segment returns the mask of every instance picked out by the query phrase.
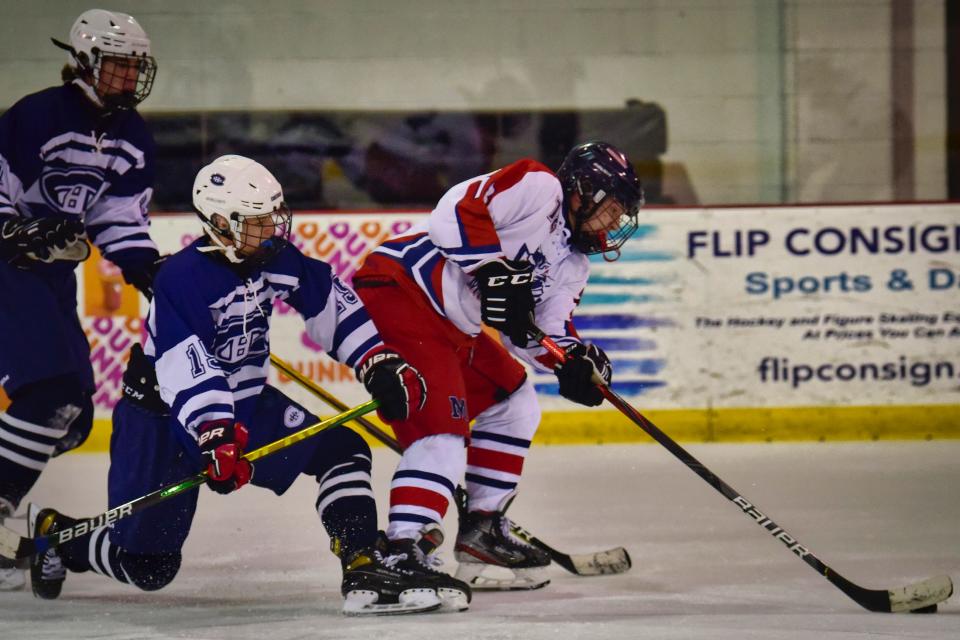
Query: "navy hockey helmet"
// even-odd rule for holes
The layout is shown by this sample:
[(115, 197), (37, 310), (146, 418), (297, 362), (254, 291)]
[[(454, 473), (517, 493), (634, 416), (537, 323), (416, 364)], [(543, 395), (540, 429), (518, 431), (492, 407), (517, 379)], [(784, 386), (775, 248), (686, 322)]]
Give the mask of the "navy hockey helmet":
[[(568, 154), (557, 172), (563, 190), (565, 217), (571, 232), (571, 243), (584, 254), (602, 254), (609, 260), (615, 260), (619, 255), (620, 248), (638, 228), (637, 214), (644, 201), (643, 189), (634, 169), (624, 154), (606, 142), (592, 141), (575, 146)], [(578, 207), (573, 208), (575, 194), (578, 198)]]

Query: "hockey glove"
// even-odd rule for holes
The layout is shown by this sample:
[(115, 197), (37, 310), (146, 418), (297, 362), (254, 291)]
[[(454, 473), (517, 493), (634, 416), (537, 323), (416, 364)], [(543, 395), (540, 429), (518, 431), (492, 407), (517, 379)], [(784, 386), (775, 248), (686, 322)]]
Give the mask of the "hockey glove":
[(528, 336), (535, 305), (532, 289), (533, 281), (533, 266), (526, 262), (498, 259), (481, 266), (475, 273), (480, 295), (482, 321), (489, 326), (502, 332), (518, 347), (525, 347), (528, 342)]
[(58, 259), (82, 261), (89, 257), (90, 251), (84, 236), (85, 230), (81, 221), (76, 218), (40, 218), (31, 220), (8, 219), (0, 225), (0, 257), (9, 260), (25, 257), (48, 263)]
[(587, 345), (576, 343), (566, 349), (567, 359), (554, 370), (559, 382), (559, 391), (562, 396), (574, 402), (588, 406), (599, 406), (603, 400), (603, 396), (597, 385), (598, 381), (602, 381), (606, 385), (610, 384), (612, 376), (612, 367), (609, 359), (601, 349), (593, 344)]
[(427, 392), (425, 380), (418, 370), (408, 363), (397, 352), (383, 348), (367, 358), (358, 370), (358, 377), (372, 397), (380, 402), (379, 415), (386, 421), (403, 421), (410, 417), (412, 411), (422, 409), (426, 402)]
[(142, 266), (136, 269), (129, 269), (123, 272), (124, 281), (138, 289), (150, 302), (153, 297), (153, 282), (156, 275), (163, 263), (169, 256), (159, 256)]
[(250, 482), (253, 470), (250, 462), (242, 458), (249, 436), (246, 427), (240, 423), (224, 419), (202, 423), (198, 430), (198, 442), (202, 454), (208, 462), (207, 470), (207, 485), (213, 490), (222, 494), (227, 494)]

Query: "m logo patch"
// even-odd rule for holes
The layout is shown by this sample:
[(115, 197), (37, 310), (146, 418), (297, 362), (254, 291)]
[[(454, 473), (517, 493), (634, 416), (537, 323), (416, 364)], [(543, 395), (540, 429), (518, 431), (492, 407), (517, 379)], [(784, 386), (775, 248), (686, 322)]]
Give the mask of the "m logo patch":
[(302, 425), (305, 419), (306, 415), (304, 411), (298, 407), (294, 406), (288, 406), (284, 413), (284, 425), (288, 428), (292, 429)]
[(451, 404), (451, 417), (454, 419), (466, 419), (467, 414), (466, 405), (466, 400), (464, 399), (453, 396), (448, 396)]

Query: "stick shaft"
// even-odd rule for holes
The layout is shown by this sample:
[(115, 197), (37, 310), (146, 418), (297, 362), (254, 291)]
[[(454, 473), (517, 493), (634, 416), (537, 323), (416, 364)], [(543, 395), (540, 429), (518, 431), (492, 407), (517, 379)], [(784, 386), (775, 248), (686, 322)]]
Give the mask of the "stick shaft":
[[(728, 484), (717, 476), (702, 463), (623, 399), (604, 382), (595, 380), (604, 397), (616, 408), (721, 494), (736, 505), (748, 516), (796, 555), (860, 605), (872, 611), (890, 611), (890, 600), (887, 592), (866, 589), (851, 582), (830, 568), (805, 547)], [(535, 340), (561, 363), (566, 360), (566, 352), (539, 328), (533, 325), (531, 332)]]

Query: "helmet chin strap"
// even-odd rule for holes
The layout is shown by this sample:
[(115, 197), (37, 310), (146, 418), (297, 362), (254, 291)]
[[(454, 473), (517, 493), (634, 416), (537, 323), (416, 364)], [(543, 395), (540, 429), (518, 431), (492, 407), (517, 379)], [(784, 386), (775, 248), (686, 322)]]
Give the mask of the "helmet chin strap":
[(234, 244), (229, 244), (224, 243), (222, 234), (218, 231), (210, 226), (204, 225), (204, 231), (214, 246), (199, 247), (197, 251), (204, 252), (221, 252), (230, 263), (239, 264), (243, 263), (243, 258), (239, 257), (236, 252), (237, 248)]

